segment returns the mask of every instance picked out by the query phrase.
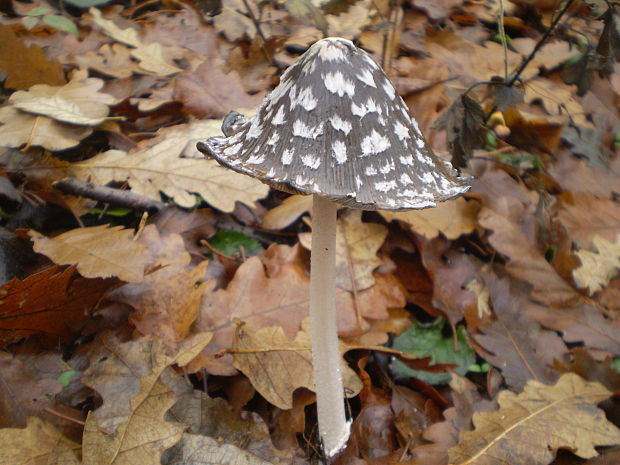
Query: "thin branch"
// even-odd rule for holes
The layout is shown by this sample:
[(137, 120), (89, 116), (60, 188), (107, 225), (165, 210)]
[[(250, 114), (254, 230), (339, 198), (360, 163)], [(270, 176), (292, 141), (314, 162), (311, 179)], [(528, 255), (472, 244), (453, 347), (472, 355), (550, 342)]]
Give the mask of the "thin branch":
[(500, 36), (504, 54), (504, 82), (508, 82), (508, 57), (507, 42), (504, 25), (504, 0), (499, 0), (498, 23), (498, 32)]
[(513, 77), (507, 84), (508, 87), (512, 87), (519, 79), (521, 74), (527, 66), (532, 60), (540, 49), (543, 46), (554, 31), (557, 25), (561, 19), (568, 10), (574, 1), (575, 0), (568, 0), (560, 12), (556, 17), (541, 39), (539, 40), (530, 54), (525, 60), (523, 60), (519, 68), (515, 72)]
[(130, 191), (117, 189), (104, 186), (99, 186), (76, 179), (72, 178), (68, 178), (54, 183), (53, 187), (64, 193), (87, 198), (114, 205), (129, 208), (133, 210), (155, 212), (164, 208), (166, 204), (148, 198)]

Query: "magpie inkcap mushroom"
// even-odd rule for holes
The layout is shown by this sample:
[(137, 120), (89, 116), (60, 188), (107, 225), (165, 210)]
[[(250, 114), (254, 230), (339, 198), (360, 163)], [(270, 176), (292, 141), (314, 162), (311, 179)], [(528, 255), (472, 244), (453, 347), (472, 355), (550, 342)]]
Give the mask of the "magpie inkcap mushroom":
[(317, 42), (294, 64), (285, 71), (278, 86), (264, 101), (253, 118), (247, 119), (236, 117), (227, 130), (228, 137), (213, 137), (198, 144), (198, 149), (230, 169), (256, 178), (278, 189), (294, 193), (317, 194), (351, 208), (397, 210), (422, 209), (461, 195), (469, 189), (468, 180), (459, 177), (451, 165), (434, 154), (422, 135), (416, 122), (410, 115), (407, 107), (383, 71), (366, 52), (354, 46), (351, 41), (339, 38), (327, 38)]
[(348, 207), (362, 209), (408, 210), (433, 207), (438, 202), (457, 197), (469, 189), (468, 180), (460, 178), (450, 164), (436, 156), (425, 141), (402, 99), (379, 66), (364, 52), (344, 38), (327, 38), (317, 42), (293, 65), (284, 72), (280, 83), (264, 101), (255, 116), (247, 120), (234, 111), (222, 123), (223, 137), (212, 137), (197, 145), (198, 149), (224, 166), (259, 179), (277, 189), (294, 193), (313, 194), (310, 296), (310, 320), (313, 364), (316, 389), (319, 431), (326, 457), (332, 457), (346, 446), (350, 430), (344, 409), (341, 361), (336, 325), (335, 292), (336, 202)]

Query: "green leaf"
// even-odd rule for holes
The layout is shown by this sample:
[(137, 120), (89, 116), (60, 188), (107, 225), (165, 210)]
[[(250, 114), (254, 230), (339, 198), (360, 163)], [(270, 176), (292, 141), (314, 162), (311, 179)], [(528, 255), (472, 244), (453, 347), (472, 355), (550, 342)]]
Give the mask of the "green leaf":
[(616, 358), (615, 357), (612, 361), (612, 367), (615, 371), (620, 373), (620, 357)]
[(75, 370), (67, 370), (59, 375), (57, 379), (58, 382), (64, 387), (68, 386), (77, 373)]
[(60, 31), (69, 33), (73, 35), (78, 36), (78, 29), (76, 25), (69, 19), (63, 16), (59, 15), (47, 15), (42, 18), (43, 22), (51, 26)]
[(116, 217), (122, 217), (126, 216), (134, 211), (131, 208), (119, 207), (105, 209), (94, 207), (89, 210), (89, 214), (98, 215), (102, 213), (109, 216)]
[(22, 18), (22, 22), (26, 28), (27, 29), (29, 30), (33, 28), (39, 21), (40, 20), (36, 17), (31, 16), (27, 16)]
[(240, 247), (244, 247), (244, 252), (246, 256), (256, 255), (264, 250), (260, 243), (254, 239), (249, 237), (238, 231), (220, 231), (209, 239), (209, 244), (224, 255), (231, 256), (240, 252)]
[(48, 8), (44, 7), (36, 7), (29, 11), (27, 15), (31, 17), (43, 16), (52, 12), (53, 11)]
[[(476, 363), (476, 354), (469, 344), (467, 338), (467, 334), (464, 326), (458, 326), (457, 333), (458, 352), (454, 350), (453, 335), (443, 336), (444, 318), (439, 318), (430, 325), (423, 325), (418, 322), (395, 338), (391, 347), (417, 357), (431, 357), (432, 364), (448, 363), (457, 365), (454, 371), (461, 375), (465, 375), (471, 365)], [(414, 370), (398, 360), (394, 360), (391, 367), (394, 378), (399, 379), (414, 377), (433, 385), (449, 383), (451, 377), (451, 373), (432, 373), (420, 370)]]

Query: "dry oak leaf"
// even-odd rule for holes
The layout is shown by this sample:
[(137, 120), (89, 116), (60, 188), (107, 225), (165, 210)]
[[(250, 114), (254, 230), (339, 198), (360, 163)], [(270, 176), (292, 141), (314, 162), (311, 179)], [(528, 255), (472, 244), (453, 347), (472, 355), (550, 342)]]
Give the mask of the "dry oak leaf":
[(234, 444), (224, 443), (211, 437), (186, 433), (175, 447), (173, 452), (165, 457), (161, 463), (164, 465), (205, 465), (209, 464), (226, 465), (273, 465), (273, 461), (266, 461)]
[[(61, 433), (53, 426), (36, 417), (29, 417), (27, 427), (23, 429), (19, 428), (8, 428), (0, 429), (0, 465), (14, 465), (18, 464), (31, 465), (78, 465), (78, 461), (73, 451), (78, 452), (81, 446), (63, 437)], [(57, 460), (62, 457), (67, 461)]]
[[(375, 223), (364, 223), (361, 219), (361, 210), (346, 209), (337, 220), (336, 269), (336, 285), (342, 289), (350, 291), (360, 291), (371, 287), (376, 283), (372, 272), (383, 263), (377, 256), (377, 252), (387, 237), (388, 232), (386, 226)], [(306, 249), (311, 250), (311, 233), (303, 233), (299, 235), (300, 242)]]
[(101, 185), (105, 185), (112, 181), (127, 181), (131, 187), (132, 191), (155, 200), (161, 200), (160, 191), (174, 200), (180, 206), (189, 208), (196, 206), (196, 197), (191, 193), (197, 193), (214, 207), (227, 212), (232, 212), (237, 201), (251, 205), (255, 201), (266, 196), (269, 190), (268, 186), (252, 178), (221, 167), (216, 161), (206, 159), (194, 148), (199, 139), (220, 134), (220, 121), (211, 120), (179, 125), (158, 131), (158, 136), (129, 153), (118, 150), (112, 150), (99, 154), (92, 158), (72, 165), (71, 172), (79, 179)]
[(529, 283), (533, 286), (532, 295), (535, 300), (549, 305), (564, 306), (575, 304), (581, 301), (582, 297), (561, 277), (521, 230), (519, 226), (509, 219), (484, 206), (479, 215), (479, 224), (485, 228), (493, 231), (489, 238), (491, 245), (499, 252), (509, 258), (507, 269), (513, 276)]
[(109, 277), (116, 277), (127, 282), (139, 282), (143, 280), (145, 267), (151, 262), (151, 256), (143, 244), (134, 240), (134, 231), (117, 226), (102, 225), (91, 227), (73, 229), (51, 239), (31, 230), (29, 234), (34, 243), (33, 249), (37, 252), (47, 256), (55, 263), (61, 265), (75, 265), (81, 275), (88, 278)]
[(52, 341), (56, 345), (74, 333), (80, 322), (87, 318), (90, 309), (97, 305), (106, 291), (115, 284), (115, 280), (85, 279), (75, 275), (75, 267), (70, 267), (61, 271), (57, 267), (52, 267), (30, 276), (22, 281), (16, 278), (3, 286), (1, 292), (3, 296), (0, 308), (0, 345), (8, 344), (33, 335), (38, 334)]
[(555, 382), (559, 375), (552, 367), (555, 359), (560, 359), (568, 350), (557, 333), (541, 328), (539, 324), (523, 311), (527, 297), (514, 291), (506, 280), (500, 279), (490, 273), (484, 273), (484, 280), (490, 291), (495, 317), (493, 322), (484, 326), (480, 333), (473, 335), (475, 341), (487, 352), (480, 355), (501, 371), (509, 387), (514, 390), (521, 390), (530, 379), (547, 383)]
[[(283, 450), (277, 449), (272, 442), (268, 427), (262, 418), (256, 412), (246, 411), (239, 413), (241, 406), (251, 398), (255, 392), (248, 381), (244, 379), (251, 393), (245, 401), (241, 399), (230, 399), (239, 405), (236, 409), (229, 402), (221, 398), (211, 398), (205, 392), (193, 389), (185, 383), (185, 391), (180, 394), (178, 400), (168, 413), (169, 417), (187, 425), (186, 433), (200, 435), (204, 437), (216, 438), (219, 444), (237, 445), (243, 452), (267, 461), (274, 465), (291, 465), (294, 461), (292, 457), (296, 449)], [(162, 464), (179, 464), (172, 459), (187, 452), (182, 441), (164, 454)]]
[(114, 21), (103, 18), (101, 11), (95, 8), (90, 8), (89, 12), (93, 18), (93, 23), (100, 27), (106, 34), (117, 41), (134, 48), (131, 52), (131, 56), (139, 61), (139, 66), (144, 72), (161, 76), (168, 76), (182, 71), (183, 70), (171, 64), (172, 59), (181, 57), (183, 54), (182, 50), (176, 47), (166, 47), (156, 42), (145, 44), (141, 41), (136, 30), (130, 27), (123, 29), (116, 25)]
[(589, 193), (572, 193), (573, 203), (563, 202), (559, 215), (559, 220), (567, 229), (572, 240), (579, 248), (586, 249), (591, 247), (593, 239), (597, 236), (605, 239), (609, 242), (615, 241), (617, 236), (620, 232), (620, 204), (616, 201), (605, 199), (600, 199)]
[(507, 463), (535, 465), (546, 465), (552, 461), (558, 448), (567, 448), (580, 457), (586, 459), (598, 456), (594, 447), (620, 444), (620, 430), (606, 419), (605, 414), (595, 406), (612, 394), (598, 382), (588, 382), (577, 375), (570, 373), (562, 376), (554, 387), (531, 380), (520, 395), (505, 390), (498, 395), (499, 410), (490, 412), (479, 412), (473, 415), (474, 431), (461, 432), (459, 444), (449, 450), (450, 462), (455, 465), (503, 465)]
[(57, 378), (63, 371), (73, 369), (60, 358), (60, 354), (44, 353), (39, 353), (35, 356), (25, 355), (15, 356), (7, 352), (0, 352), (0, 413), (0, 428), (7, 427), (26, 426), (28, 416), (41, 415), (46, 407), (53, 407), (55, 402), (55, 395), (61, 391), (62, 387)]
[(401, 212), (380, 211), (381, 215), (388, 221), (397, 220), (404, 222), (410, 225), (413, 231), (424, 236), (428, 239), (436, 238), (441, 232), (448, 239), (454, 240), (464, 234), (468, 234), (474, 231), (477, 225), (477, 215), (480, 208), (479, 204), (474, 201), (466, 201), (463, 197), (440, 203), (434, 208), (422, 210), (416, 210)]
[(138, 64), (131, 60), (131, 53), (130, 49), (121, 44), (105, 44), (96, 51), (91, 50), (84, 54), (75, 56), (75, 62), (81, 67), (88, 68), (104, 75), (122, 79), (130, 77), (133, 73), (137, 71)]
[[(231, 375), (238, 373), (232, 365), (232, 356), (228, 354), (221, 356), (219, 352), (232, 346), (235, 319), (245, 321), (247, 330), (256, 330), (267, 326), (280, 325), (291, 340), (300, 329), (301, 321), (308, 315), (309, 303), (309, 277), (298, 262), (300, 246), (291, 247), (275, 244), (262, 254), (265, 266), (257, 255), (250, 258), (238, 268), (233, 279), (225, 289), (215, 289), (214, 281), (208, 286), (203, 297), (200, 313), (194, 327), (198, 330), (215, 332), (214, 338), (206, 349), (192, 364), (189, 370), (193, 372), (205, 367), (210, 374)], [(338, 314), (338, 330), (341, 336), (358, 334), (368, 328), (367, 320), (385, 320), (389, 317), (388, 308), (402, 308), (406, 303), (401, 286), (392, 275), (375, 274), (376, 284), (369, 289), (357, 293), (357, 301), (351, 292), (337, 288), (336, 295)]]
[[(293, 340), (288, 338), (280, 326), (265, 327), (255, 331), (245, 328), (243, 323), (238, 323), (235, 333), (232, 350), (235, 367), (245, 374), (256, 389), (267, 401), (279, 408), (287, 410), (293, 408), (293, 392), (301, 386), (316, 392), (314, 380), (310, 338), (305, 327), (300, 331)], [(341, 364), (344, 388), (347, 397), (354, 397), (362, 390), (362, 382), (352, 369), (341, 358)]]
[(111, 299), (123, 302), (133, 307), (135, 311), (130, 315), (130, 321), (141, 334), (160, 337), (171, 346), (175, 346), (189, 335), (190, 327), (198, 315), (201, 298), (207, 283), (197, 284), (204, 277), (208, 261), (204, 261), (193, 269), (185, 270), (176, 268), (176, 273), (172, 274), (168, 272), (170, 267), (163, 268), (147, 275), (142, 283), (132, 283), (119, 288), (108, 296)]
[(548, 113), (555, 116), (564, 115), (570, 117), (573, 122), (579, 126), (592, 127), (592, 123), (587, 118), (584, 110), (580, 102), (575, 99), (574, 92), (572, 88), (560, 82), (555, 82), (546, 78), (539, 77), (529, 81), (525, 88), (525, 100), (528, 104), (539, 99)]
[(595, 236), (592, 240), (592, 245), (596, 252), (592, 252), (587, 250), (582, 250), (575, 252), (581, 262), (580, 266), (573, 270), (573, 275), (576, 285), (581, 288), (587, 288), (590, 295), (602, 290), (618, 272), (620, 269), (620, 233), (616, 239), (615, 244), (601, 237)]
[[(149, 402), (156, 402), (157, 392), (162, 390), (162, 383), (170, 373), (174, 372), (170, 366), (175, 363), (183, 367), (202, 350), (212, 337), (211, 333), (198, 333), (181, 342), (177, 351), (168, 353), (164, 340), (153, 337), (144, 337), (135, 341), (122, 342), (114, 334), (107, 332), (98, 337), (97, 343), (89, 355), (90, 365), (82, 377), (82, 382), (98, 392), (103, 397), (103, 405), (91, 415), (97, 422), (98, 426), (112, 434), (121, 426), (125, 427), (138, 413), (136, 409), (150, 398)], [(133, 432), (139, 435), (140, 431)]]
[(175, 88), (174, 99), (183, 103), (185, 110), (200, 118), (217, 117), (223, 117), (233, 108), (253, 108), (262, 102), (265, 92), (261, 92), (251, 95), (246, 92), (238, 72), (234, 71), (226, 73), (216, 63), (206, 60), (191, 71), (186, 71), (175, 79)]
[(15, 108), (33, 114), (45, 116), (61, 122), (84, 126), (97, 126), (106, 120), (109, 112), (109, 106), (116, 102), (116, 98), (100, 91), (104, 84), (103, 80), (96, 78), (87, 78), (87, 70), (80, 70), (75, 72), (70, 82), (63, 86), (52, 86), (45, 84), (38, 84), (32, 87), (27, 91), (19, 91), (12, 94), (9, 100)]
[(12, 27), (2, 25), (0, 29), (0, 42), (3, 46), (0, 55), (0, 69), (7, 73), (7, 77), (2, 87), (8, 89), (27, 89), (36, 84), (62, 85), (66, 82), (62, 66), (58, 61), (48, 59), (41, 47), (34, 45), (26, 47), (22, 39), (18, 37)]
[(25, 144), (29, 146), (40, 146), (51, 151), (61, 151), (78, 145), (80, 141), (92, 133), (93, 129), (89, 127), (82, 127), (65, 124), (49, 118), (20, 111), (16, 107), (9, 105), (0, 108), (0, 146), (18, 148)]
[(305, 213), (311, 210), (312, 206), (313, 200), (311, 195), (292, 195), (284, 200), (282, 204), (268, 211), (262, 218), (262, 226), (266, 229), (278, 230), (283, 229), (289, 226)]

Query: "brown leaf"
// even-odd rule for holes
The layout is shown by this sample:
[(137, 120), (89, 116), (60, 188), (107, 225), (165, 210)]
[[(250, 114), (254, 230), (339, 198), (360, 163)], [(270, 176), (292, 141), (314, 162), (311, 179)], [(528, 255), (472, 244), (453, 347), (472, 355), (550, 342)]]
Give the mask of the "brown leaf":
[(311, 210), (313, 201), (311, 195), (292, 195), (284, 200), (282, 204), (268, 211), (262, 218), (262, 226), (267, 229), (279, 230), (287, 227), (299, 218), (303, 214)]
[(78, 145), (80, 141), (92, 133), (92, 128), (68, 125), (46, 117), (23, 112), (12, 106), (5, 106), (0, 108), (0, 144), (5, 147), (20, 147), (25, 144), (29, 146), (40, 146), (51, 151), (58, 151), (67, 149)]
[(120, 44), (104, 44), (98, 51), (90, 51), (83, 55), (79, 55), (75, 57), (76, 63), (81, 67), (91, 69), (107, 76), (119, 78), (129, 78), (137, 69), (137, 64), (131, 58), (131, 54), (130, 49)]
[(202, 138), (220, 133), (220, 121), (207, 120), (178, 125), (160, 130), (157, 137), (150, 140), (129, 154), (119, 150), (109, 150), (81, 163), (74, 163), (71, 167), (72, 174), (79, 179), (103, 186), (112, 181), (127, 181), (134, 192), (160, 201), (160, 191), (172, 198), (178, 205), (190, 208), (195, 206), (196, 200), (194, 193), (198, 193), (214, 207), (229, 212), (234, 210), (236, 200), (250, 205), (256, 200), (265, 196), (270, 188), (259, 181), (224, 168), (215, 161), (205, 159), (195, 148), (196, 141)]
[(8, 101), (17, 109), (33, 114), (45, 116), (61, 122), (84, 126), (97, 126), (106, 120), (109, 112), (109, 106), (117, 101), (114, 97), (100, 91), (104, 84), (103, 80), (96, 78), (88, 78), (86, 70), (75, 72), (70, 82), (63, 86), (52, 86), (45, 84), (38, 84), (32, 87), (27, 91), (19, 91), (12, 94)]
[(478, 202), (470, 201), (466, 201), (463, 197), (458, 199), (440, 203), (434, 208), (422, 210), (413, 210), (405, 212), (395, 212), (381, 211), (382, 216), (388, 221), (395, 220), (402, 221), (410, 225), (412, 230), (428, 239), (436, 237), (441, 233), (448, 239), (456, 239), (464, 234), (468, 234), (474, 231), (476, 227), (476, 219), (479, 208)]
[(618, 272), (620, 269), (620, 232), (614, 244), (602, 237), (596, 236), (592, 239), (592, 247), (596, 251), (581, 250), (576, 253), (581, 262), (580, 266), (573, 270), (573, 275), (576, 285), (581, 288), (587, 288), (590, 295), (603, 289)]
[[(297, 388), (302, 387), (315, 391), (313, 371), (311, 346), (308, 333), (305, 329), (299, 332), (293, 341), (286, 337), (281, 327), (277, 326), (265, 327), (255, 331), (247, 330), (241, 322), (235, 332), (232, 351), (234, 360), (234, 366), (246, 375), (260, 394), (270, 403), (282, 409), (291, 409), (293, 405), (293, 393)], [(341, 360), (344, 387), (348, 397), (355, 397), (361, 389), (361, 383), (357, 375), (348, 366), (345, 361)]]
[(249, 452), (244, 450), (235, 444), (227, 443), (222, 444), (219, 440), (206, 436), (185, 433), (181, 441), (175, 448), (173, 453), (168, 456), (166, 460), (161, 462), (165, 465), (174, 465), (178, 464), (191, 465), (215, 464), (222, 465), (235, 465), (243, 463), (245, 465), (274, 465), (273, 461), (266, 461)]
[(2, 86), (8, 89), (27, 89), (36, 84), (47, 84), (53, 86), (62, 85), (66, 82), (61, 64), (57, 61), (47, 59), (41, 47), (34, 45), (26, 47), (22, 39), (17, 36), (12, 27), (2, 25), (0, 29), (0, 43), (4, 44), (0, 57), (0, 69), (9, 74)]
[(490, 242), (496, 250), (510, 258), (506, 268), (513, 276), (529, 283), (533, 286), (532, 295), (537, 301), (551, 305), (566, 306), (579, 302), (583, 298), (570, 285), (559, 276), (552, 266), (536, 248), (532, 247), (532, 243), (520, 229), (519, 225), (514, 223), (507, 218), (498, 214), (485, 206), (480, 212), (479, 221), (482, 226), (493, 231), (489, 238)]
[(32, 275), (22, 281), (15, 279), (4, 285), (0, 290), (2, 294), (2, 305), (0, 309), (0, 345), (8, 344), (36, 334), (42, 335), (48, 340), (52, 340), (55, 344), (67, 338), (79, 328), (79, 323), (86, 318), (90, 310), (96, 306), (105, 292), (116, 283), (116, 281), (99, 279), (93, 280), (75, 277), (75, 268), (71, 267), (61, 271), (56, 267), (52, 267)]
[(620, 430), (607, 421), (603, 413), (595, 406), (611, 394), (600, 383), (586, 381), (574, 374), (564, 374), (555, 386), (550, 386), (534, 381), (529, 382), (523, 393), (517, 395), (509, 391), (502, 391), (498, 398), (500, 407), (497, 411), (474, 414), (473, 421), (475, 430), (461, 433), (459, 444), (449, 450), (450, 460), (454, 465), (498, 465), (508, 463), (526, 463), (530, 465), (545, 465), (550, 463), (559, 448), (569, 448), (581, 458), (591, 458), (598, 455), (594, 446), (619, 444), (620, 440)]
[(29, 235), (33, 241), (33, 249), (37, 252), (48, 256), (51, 260), (60, 265), (76, 265), (78, 272), (83, 276), (88, 278), (107, 277), (115, 277), (128, 282), (138, 282), (143, 280), (145, 267), (151, 262), (151, 256), (145, 249), (144, 245), (134, 239), (134, 231), (125, 229), (121, 226), (108, 227), (107, 225), (74, 229), (50, 239), (34, 231), (30, 231)]
[(567, 151), (558, 157), (558, 160), (549, 167), (549, 172), (557, 183), (566, 191), (570, 191), (573, 195), (578, 192), (581, 193), (589, 193), (601, 198), (611, 198), (613, 192), (620, 193), (620, 174), (620, 157), (617, 157), (611, 162), (616, 164), (609, 167), (611, 169), (602, 169), (598, 167), (591, 167), (587, 166), (586, 161), (574, 156)]
[[(0, 352), (0, 428), (11, 427), (26, 427), (27, 417), (37, 415), (42, 415), (44, 407), (52, 407), (55, 395), (61, 391), (62, 387), (55, 377), (40, 368), (46, 368), (46, 363), (50, 365), (63, 365), (66, 371), (72, 368), (57, 357), (56, 361), (52, 355), (39, 354), (35, 357), (17, 357), (5, 352)], [(61, 373), (56, 372), (56, 377)]]
[(591, 194), (586, 193), (574, 194), (572, 195), (573, 203), (563, 202), (561, 210), (559, 212), (559, 218), (562, 224), (568, 229), (570, 237), (577, 246), (581, 248), (590, 248), (593, 240), (595, 236), (599, 236), (611, 242), (615, 241), (617, 236), (620, 232), (620, 209), (618, 203), (612, 200), (600, 199)]
[[(180, 345), (178, 351), (167, 353), (164, 341), (153, 337), (145, 337), (134, 341), (122, 342), (113, 333), (102, 333), (89, 356), (91, 363), (81, 379), (83, 383), (99, 392), (103, 399), (103, 405), (90, 415), (88, 429), (93, 435), (93, 442), (100, 447), (99, 453), (114, 454), (113, 444), (121, 445), (123, 434), (109, 434), (110, 438), (99, 437), (96, 433), (102, 434), (97, 425), (110, 433), (115, 433), (119, 427), (125, 432), (130, 421), (139, 421), (137, 408), (146, 408), (145, 414), (158, 421), (173, 403), (165, 400), (166, 408), (157, 400), (157, 396), (169, 397), (168, 389), (162, 380), (165, 372), (174, 373), (170, 366), (175, 363), (183, 367), (208, 343), (212, 335), (208, 333), (199, 333), (183, 341)], [(88, 453), (96, 455), (98, 450), (92, 449)], [(103, 446), (106, 443), (110, 444), (110, 450)], [(101, 463), (93, 458), (92, 463)], [(133, 463), (129, 461), (121, 463)]]
[(259, 105), (263, 100), (264, 92), (253, 95), (247, 94), (237, 72), (232, 71), (227, 74), (222, 71), (218, 66), (211, 62), (205, 61), (194, 70), (190, 72), (186, 72), (176, 78), (175, 99), (183, 103), (185, 109), (194, 115), (201, 118), (210, 117), (220, 118), (227, 114), (231, 109), (252, 108)]
[(110, 298), (120, 301), (132, 306), (136, 311), (130, 316), (130, 320), (141, 334), (157, 336), (161, 338), (173, 348), (189, 335), (190, 327), (197, 317), (201, 299), (206, 283), (198, 284), (204, 277), (208, 261), (203, 261), (197, 266), (189, 270), (177, 269), (171, 275), (169, 267), (154, 272), (145, 277), (144, 282), (126, 285), (113, 292)]
[[(199, 358), (193, 362), (190, 371), (205, 367), (210, 374), (231, 375), (236, 373), (231, 364), (231, 355), (216, 357), (217, 351), (232, 347), (235, 319), (245, 321), (247, 330), (256, 330), (263, 327), (277, 325), (282, 327), (286, 336), (292, 339), (300, 328), (301, 321), (308, 315), (309, 297), (309, 278), (298, 262), (299, 246), (293, 248), (275, 244), (265, 253), (267, 264), (267, 275), (259, 257), (251, 257), (238, 268), (233, 279), (225, 289), (214, 290), (213, 283), (207, 287), (195, 328), (204, 331), (216, 331), (213, 340)], [(338, 313), (338, 330), (341, 335), (357, 334), (368, 326), (364, 319), (381, 320), (388, 318), (387, 308), (402, 308), (406, 302), (401, 289), (394, 276), (375, 274), (376, 284), (372, 288), (359, 292), (355, 301), (352, 293), (338, 288), (336, 294)]]
[(25, 464), (32, 465), (61, 465), (60, 462), (53, 461), (55, 455), (61, 454), (70, 459), (61, 463), (67, 465), (79, 465), (74, 452), (79, 452), (80, 445), (66, 439), (55, 428), (36, 417), (30, 417), (26, 429), (8, 428), (0, 429), (0, 442), (3, 446), (0, 450), (0, 464), (5, 465)]
[(558, 375), (552, 368), (553, 359), (560, 359), (567, 350), (561, 339), (555, 332), (544, 330), (522, 310), (525, 298), (511, 289), (509, 283), (488, 273), (485, 276), (485, 283), (491, 291), (491, 296), (495, 319), (490, 325), (484, 326), (480, 334), (474, 335), (475, 340), (489, 353), (482, 355), (486, 360), (501, 370), (508, 386), (515, 390), (521, 390), (525, 385), (531, 379), (546, 383), (556, 382)]
[[(336, 269), (336, 285), (345, 290), (353, 290), (360, 291), (374, 286), (373, 271), (383, 263), (377, 256), (377, 252), (385, 240), (388, 232), (385, 226), (375, 223), (366, 223), (361, 221), (361, 210), (345, 210), (337, 222)], [(299, 235), (300, 243), (307, 249), (311, 250), (311, 233), (304, 233)]]

